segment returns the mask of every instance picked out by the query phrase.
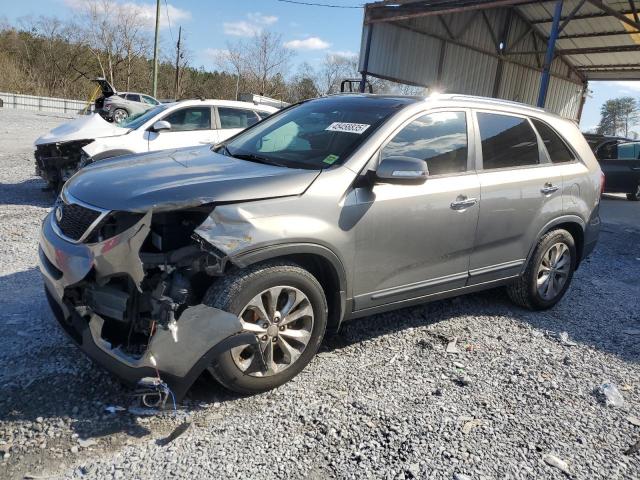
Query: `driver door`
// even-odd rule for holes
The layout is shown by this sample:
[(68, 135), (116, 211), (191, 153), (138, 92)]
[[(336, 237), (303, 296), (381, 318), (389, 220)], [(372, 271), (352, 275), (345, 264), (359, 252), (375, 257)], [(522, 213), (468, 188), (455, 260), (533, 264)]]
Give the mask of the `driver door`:
[(173, 111), (160, 120), (168, 121), (171, 125), (171, 130), (167, 131), (158, 132), (148, 131), (148, 151), (154, 151), (166, 149), (171, 149), (208, 144), (214, 144), (218, 142), (216, 131), (212, 127), (212, 109), (208, 106), (199, 106), (195, 107), (186, 107)]
[(358, 202), (364, 213), (356, 226), (356, 252), (354, 280), (355, 309), (360, 310), (428, 295), (465, 286), (467, 281), (470, 256), (473, 246), (479, 211), (480, 187), (475, 171), (473, 142), (469, 142), (472, 123), (467, 110), (449, 110), (424, 113), (405, 124), (380, 150), (380, 161), (392, 156), (404, 156), (423, 159), (427, 164), (430, 175), (422, 185), (411, 185), (375, 183), (372, 187), (362, 187), (357, 190)]

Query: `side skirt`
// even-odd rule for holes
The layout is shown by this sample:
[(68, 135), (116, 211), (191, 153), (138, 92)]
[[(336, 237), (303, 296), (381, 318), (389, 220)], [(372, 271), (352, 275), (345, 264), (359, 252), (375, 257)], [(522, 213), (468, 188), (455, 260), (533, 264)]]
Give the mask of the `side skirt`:
[(348, 320), (408, 307), (448, 298), (454, 297), (509, 284), (520, 275), (514, 275), (508, 277), (467, 286), (426, 295), (406, 300), (389, 303), (382, 305), (352, 312), (350, 315), (346, 316), (344, 320)]

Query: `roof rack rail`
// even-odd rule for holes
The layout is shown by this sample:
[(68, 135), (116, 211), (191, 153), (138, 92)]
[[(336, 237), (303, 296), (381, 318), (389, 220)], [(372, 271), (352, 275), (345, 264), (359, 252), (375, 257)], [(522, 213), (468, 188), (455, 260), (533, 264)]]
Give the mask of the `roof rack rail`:
[(454, 100), (458, 99), (462, 100), (466, 99), (493, 104), (506, 104), (537, 111), (544, 111), (544, 109), (539, 107), (534, 106), (520, 102), (510, 100), (506, 100), (497, 98), (477, 96), (470, 95), (456, 94), (451, 94), (450, 99)]

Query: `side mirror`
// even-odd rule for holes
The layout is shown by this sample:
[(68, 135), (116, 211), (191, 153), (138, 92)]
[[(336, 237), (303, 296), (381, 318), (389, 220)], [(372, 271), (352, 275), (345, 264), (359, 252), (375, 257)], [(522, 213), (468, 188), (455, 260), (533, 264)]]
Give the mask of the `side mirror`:
[(396, 156), (384, 158), (380, 163), (375, 173), (376, 180), (380, 183), (399, 184), (421, 184), (425, 182), (429, 174), (427, 165), (425, 161), (414, 157)]
[(164, 131), (170, 131), (172, 127), (170, 123), (169, 122), (164, 120), (160, 120), (160, 121), (155, 122), (152, 127), (151, 130), (158, 133)]

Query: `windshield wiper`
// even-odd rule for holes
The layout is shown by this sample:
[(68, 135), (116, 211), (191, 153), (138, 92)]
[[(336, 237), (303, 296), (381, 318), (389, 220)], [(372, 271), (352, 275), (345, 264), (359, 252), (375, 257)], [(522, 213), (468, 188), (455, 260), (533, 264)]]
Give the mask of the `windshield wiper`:
[[(287, 165), (274, 161), (270, 159), (253, 154), (242, 154), (238, 153), (232, 154), (228, 153), (234, 158), (270, 165), (282, 167), (287, 167)], [(225, 145), (224, 149), (229, 152)]]

